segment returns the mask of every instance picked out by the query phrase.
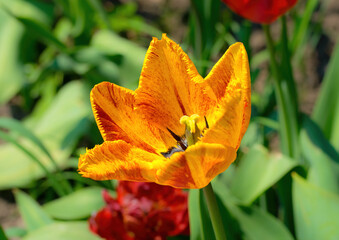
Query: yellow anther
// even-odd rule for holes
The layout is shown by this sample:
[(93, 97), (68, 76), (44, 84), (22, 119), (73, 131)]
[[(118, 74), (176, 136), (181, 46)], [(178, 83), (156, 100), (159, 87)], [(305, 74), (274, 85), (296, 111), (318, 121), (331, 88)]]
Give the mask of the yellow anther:
[(180, 122), (181, 124), (185, 124), (186, 128), (185, 133), (185, 138), (187, 142), (188, 146), (194, 145), (199, 139), (201, 135), (201, 132), (197, 125), (198, 122), (200, 118), (199, 115), (195, 114), (191, 115), (193, 116), (184, 116), (180, 118)]
[(189, 132), (194, 133), (196, 132), (197, 122), (199, 121), (200, 117), (198, 114), (194, 114), (190, 116), (186, 116), (186, 115), (180, 118), (180, 122), (181, 124), (185, 124), (186, 126), (186, 128)]

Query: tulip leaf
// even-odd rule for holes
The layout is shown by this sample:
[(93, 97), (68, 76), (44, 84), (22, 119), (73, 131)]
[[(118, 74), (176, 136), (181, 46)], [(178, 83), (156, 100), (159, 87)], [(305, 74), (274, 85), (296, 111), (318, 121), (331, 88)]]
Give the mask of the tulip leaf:
[(12, 228), (7, 228), (5, 231), (5, 232), (7, 236), (7, 237), (11, 239), (16, 237), (17, 238), (25, 236), (27, 234), (27, 230), (22, 228), (14, 227), (10, 227)]
[(20, 60), (20, 46), (24, 33), (24, 28), (20, 24), (1, 8), (0, 4), (0, 69), (0, 89), (2, 90), (0, 96), (0, 104), (5, 103), (15, 95), (20, 89), (25, 80), (23, 72), (23, 66)]
[[(74, 81), (64, 86), (58, 93), (56, 97), (43, 115), (37, 119), (26, 119), (24, 123), (41, 142), (53, 158), (59, 167), (63, 167), (77, 141), (79, 136), (87, 129), (86, 120), (90, 113), (90, 107), (88, 101), (88, 95), (89, 89), (80, 82)], [(14, 145), (8, 143), (0, 145), (0, 189), (7, 189), (13, 187), (25, 186), (35, 179), (45, 176), (45, 172), (26, 154)], [(42, 150), (39, 146), (26, 139), (19, 139), (20, 144), (27, 149), (48, 169), (52, 171), (54, 167), (49, 158)]]
[(85, 218), (90, 216), (93, 212), (98, 210), (105, 205), (101, 193), (103, 189), (98, 187), (89, 187), (77, 191), (64, 197), (57, 199), (53, 201), (49, 202), (43, 206), (44, 210), (52, 217), (57, 219), (66, 220), (75, 220)]
[(213, 185), (214, 190), (225, 207), (232, 217), (237, 221), (240, 228), (243, 234), (242, 239), (257, 240), (257, 239), (264, 240), (269, 240), (273, 239), (278, 240), (292, 240), (293, 238), (291, 234), (284, 225), (284, 224), (274, 217), (256, 206), (246, 207), (241, 207), (236, 205), (232, 197), (232, 193), (226, 188), (224, 186), (220, 181), (216, 181)]
[(17, 189), (14, 193), (15, 197), (19, 210), (20, 213), (23, 219), (28, 230), (31, 231), (53, 223), (53, 221), (34, 199), (33, 199), (27, 194)]
[(9, 118), (1, 118), (0, 116), (0, 128), (4, 128), (7, 129), (12, 132), (18, 132), (20, 136), (24, 137), (32, 142), (38, 147), (42, 150), (41, 151), (45, 153), (51, 160), (53, 164), (57, 164), (54, 161), (53, 157), (51, 156), (49, 152), (44, 145), (40, 140), (40, 139), (35, 136), (34, 133), (33, 133), (17, 120)]
[(3, 230), (2, 226), (0, 224), (0, 240), (8, 240), (7, 236), (6, 236), (4, 231)]
[(21, 240), (61, 240), (59, 239), (66, 240), (100, 240), (101, 238), (97, 236), (90, 232), (87, 222), (83, 221), (79, 222), (56, 222), (31, 232)]
[(326, 139), (318, 125), (314, 123), (311, 119), (304, 115), (303, 122), (303, 127), (300, 133), (300, 142), (302, 152), (306, 160), (309, 162), (310, 166), (307, 179), (311, 183), (328, 191), (335, 193), (339, 193), (339, 155), (329, 141)]
[(1, 6), (12, 14), (18, 16), (33, 19), (36, 21), (49, 25), (51, 24), (52, 20), (51, 16), (53, 16), (53, 6), (54, 5), (43, 2), (36, 0), (13, 0), (9, 1), (5, 0), (0, 0), (0, 8)]
[(28, 18), (15, 16), (17, 20), (21, 22), (29, 32), (36, 35), (37, 39), (41, 40), (47, 45), (51, 45), (55, 47), (57, 49), (63, 52), (67, 52), (67, 47), (57, 38), (54, 35), (48, 27), (34, 20)]
[(339, 94), (338, 96), (339, 83), (338, 79), (339, 73), (339, 67), (338, 69), (339, 61), (339, 41), (338, 41), (334, 50), (329, 64), (327, 68), (325, 77), (324, 77), (320, 92), (316, 103), (314, 109), (312, 116), (316, 123), (318, 123), (323, 132), (325, 136), (333, 145), (338, 152), (339, 150)]
[(302, 240), (312, 240), (321, 239), (332, 240), (339, 239), (339, 228), (337, 227), (339, 224), (339, 195), (329, 192), (310, 183), (295, 173), (291, 176), (293, 177), (293, 200), (296, 231), (297, 239)]
[(292, 34), (292, 38), (291, 45), (292, 52), (298, 51), (298, 50), (302, 44), (302, 43), (305, 39), (309, 30), (309, 26), (311, 22), (313, 12), (315, 11), (318, 4), (319, 0), (311, 0), (307, 1), (306, 6), (299, 24), (295, 24), (297, 25), (294, 30), (294, 34)]
[(238, 198), (241, 203), (245, 205), (249, 205), (258, 197), (270, 187), (278, 181), (292, 169), (297, 166), (297, 163), (285, 156), (281, 155), (276, 156), (274, 155), (269, 155), (267, 150), (261, 145), (256, 145), (244, 156), (239, 165), (233, 177), (230, 189), (233, 195)]

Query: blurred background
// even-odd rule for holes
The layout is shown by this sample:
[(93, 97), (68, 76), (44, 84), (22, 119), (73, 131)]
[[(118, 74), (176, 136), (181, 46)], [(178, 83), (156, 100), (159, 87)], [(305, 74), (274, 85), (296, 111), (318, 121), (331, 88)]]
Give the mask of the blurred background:
[[(103, 141), (95, 123), (90, 106), (89, 93), (94, 85), (105, 80), (132, 89), (136, 89), (145, 54), (152, 37), (161, 38), (161, 34), (165, 33), (180, 45), (193, 61), (201, 75), (205, 77), (209, 70), (230, 45), (238, 41), (243, 42), (248, 52), (250, 62), (252, 87), (252, 121), (243, 141), (236, 164), (230, 171), (236, 174), (238, 163), (253, 151), (252, 156), (261, 156), (266, 159), (281, 157), (278, 133), (277, 110), (269, 65), (269, 56), (262, 26), (251, 22), (233, 13), (225, 4), (217, 0), (196, 1), (182, 0), (111, 0), (0, 0), (0, 224), (9, 236), (15, 238), (25, 236), (30, 230), (24, 223), (21, 216), (25, 208), (17, 205), (20, 201), (27, 205), (27, 196), (39, 203), (52, 218), (62, 220), (84, 220), (103, 205), (100, 194), (103, 188), (115, 190), (115, 181), (97, 182), (83, 178), (76, 172), (79, 155)], [(284, 178), (299, 166), (298, 174), (305, 177), (314, 168), (324, 172), (315, 177), (325, 185), (315, 184), (330, 192), (338, 192), (338, 171), (327, 183), (328, 169), (339, 169), (330, 164), (338, 164), (339, 136), (339, 108), (338, 83), (339, 49), (335, 48), (339, 35), (339, 0), (300, 0), (294, 8), (289, 11), (286, 17), (293, 74), (298, 89), (299, 110), (312, 118), (311, 125), (316, 125), (317, 130), (308, 135), (321, 140), (317, 146), (316, 141), (301, 140), (303, 156), (298, 164), (292, 164), (257, 192), (248, 197), (236, 190), (232, 193), (245, 198), (242, 204), (246, 206), (258, 205), (264, 195), (276, 203), (264, 209), (282, 222), (289, 216), (281, 217), (279, 210), (283, 200), (279, 200), (276, 184), (287, 184), (291, 192), (291, 183), (282, 182)], [(271, 26), (272, 35), (279, 50), (281, 40), (281, 21), (275, 21)], [(321, 152), (316, 156), (327, 158), (322, 162), (312, 162), (306, 152), (313, 147)], [(61, 209), (74, 209), (79, 201), (85, 201), (81, 211), (66, 214)], [(294, 236), (296, 228), (285, 222), (285, 226)], [(90, 189), (78, 197), (71, 194), (84, 189)], [(231, 176), (225, 176), (225, 182), (232, 184)], [(64, 205), (54, 202), (62, 198), (66, 199)], [(325, 81), (329, 82), (325, 90), (320, 90)], [(70, 195), (75, 198), (64, 198)], [(252, 176), (255, 180), (260, 176)], [(251, 186), (237, 186), (247, 188)]]

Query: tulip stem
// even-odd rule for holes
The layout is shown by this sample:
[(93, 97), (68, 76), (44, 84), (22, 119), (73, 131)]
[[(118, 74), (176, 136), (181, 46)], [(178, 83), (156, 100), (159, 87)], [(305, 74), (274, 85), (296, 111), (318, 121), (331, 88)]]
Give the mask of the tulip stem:
[(209, 183), (203, 190), (205, 197), (211, 220), (215, 235), (216, 239), (217, 240), (226, 240), (226, 235), (225, 233), (223, 224), (218, 205), (211, 183)]

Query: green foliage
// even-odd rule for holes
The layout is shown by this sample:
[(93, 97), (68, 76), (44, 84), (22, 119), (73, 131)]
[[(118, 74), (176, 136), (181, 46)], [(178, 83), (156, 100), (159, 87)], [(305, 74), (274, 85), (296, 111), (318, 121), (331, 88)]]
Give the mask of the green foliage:
[(90, 216), (93, 211), (97, 211), (104, 206), (104, 202), (101, 193), (103, 189), (96, 187), (87, 187), (89, 188), (84, 188), (77, 191), (62, 198), (57, 199), (49, 202), (43, 206), (43, 209), (51, 216), (56, 219), (65, 220), (76, 220), (86, 218)]
[(8, 240), (7, 236), (5, 234), (5, 232), (4, 232), (2, 227), (1, 226), (0, 224), (0, 240)]
[(329, 139), (338, 152), (339, 150), (339, 131), (338, 127), (339, 117), (339, 98), (337, 90), (339, 89), (339, 84), (338, 80), (339, 72), (338, 66), (339, 62), (339, 41), (338, 41), (335, 48), (324, 78), (322, 87), (317, 101), (315, 107), (313, 114), (313, 118), (319, 125), (327, 139)]
[(1, 51), (0, 60), (0, 89), (6, 89), (6, 91), (2, 91), (0, 95), (0, 103), (2, 104), (6, 102), (12, 98), (20, 89), (25, 80), (23, 71), (22, 70), (22, 63), (20, 60), (20, 46), (22, 38), (24, 34), (24, 27), (19, 24), (15, 19), (11, 18), (9, 14), (0, 7), (0, 53)]
[(52, 223), (53, 221), (42, 209), (37, 202), (34, 201), (30, 196), (23, 192), (19, 190), (14, 191), (16, 201), (18, 205), (19, 210), (27, 228), (30, 231), (32, 231), (45, 226)]
[[(74, 200), (76, 204), (81, 200), (80, 197), (86, 197), (90, 191), (93, 200), (93, 194), (98, 194), (101, 189), (89, 188), (60, 199), (55, 202), (51, 202), (49, 206), (42, 207), (33, 199), (25, 193), (16, 189), (14, 193), (19, 210), (27, 228), (28, 232), (23, 239), (86, 239), (91, 240), (100, 239), (92, 234), (89, 230), (87, 225), (87, 221), (78, 221), (58, 222), (53, 220), (48, 213), (50, 212), (55, 214), (55, 210), (60, 210), (60, 207), (65, 206), (70, 200)], [(83, 214), (79, 208), (72, 212), (77, 216), (88, 216), (88, 209), (82, 207)], [(93, 201), (87, 199), (88, 201), (82, 204), (83, 207), (89, 207), (93, 206)], [(45, 212), (44, 208), (48, 211)], [(67, 216), (71, 216), (71, 212), (70, 214)]]
[(293, 174), (293, 203), (295, 207), (295, 217), (297, 238), (301, 240), (318, 239), (338, 239), (339, 235), (339, 228), (338, 230), (337, 225), (339, 210), (339, 196), (316, 186), (305, 180), (296, 174)]
[(89, 231), (88, 227), (88, 223), (84, 221), (80, 222), (56, 222), (49, 225), (41, 228), (26, 235), (22, 240), (43, 240), (47, 239), (56, 240), (62, 239), (67, 240), (73, 240), (77, 239), (86, 240), (100, 240), (101, 238), (95, 235)]
[[(86, 88), (83, 83), (74, 81), (64, 86), (58, 93), (53, 101), (45, 111), (42, 116), (27, 119), (24, 123), (31, 129), (32, 133), (40, 139), (40, 143), (47, 149), (43, 150), (36, 142), (29, 141), (22, 133), (17, 143), (28, 149), (31, 154), (24, 152), (16, 146), (8, 143), (0, 145), (0, 177), (0, 188), (4, 189), (12, 187), (24, 186), (35, 179), (40, 178), (46, 174), (40, 166), (36, 164), (36, 161), (32, 161), (32, 157), (37, 158), (41, 165), (45, 166), (51, 172), (55, 167), (50, 158), (46, 154), (45, 150), (47, 150), (60, 168), (64, 166), (73, 149), (78, 138), (85, 133), (87, 123), (86, 119), (89, 117), (90, 111), (87, 98), (89, 89)], [(36, 112), (33, 112), (33, 117)], [(20, 127), (15, 130), (18, 131)], [(14, 158), (11, 156), (17, 156)]]
[[(239, 225), (240, 231), (242, 234), (240, 239), (294, 239), (289, 232), (283, 224), (271, 215), (263, 210), (255, 206), (246, 207), (242, 206), (237, 203), (237, 199), (235, 199), (227, 187), (220, 181), (215, 181), (215, 184), (213, 184), (215, 191), (218, 195), (223, 205), (230, 213), (228, 221), (226, 221), (230, 223), (236, 221)], [(231, 239), (237, 239), (236, 237)]]

